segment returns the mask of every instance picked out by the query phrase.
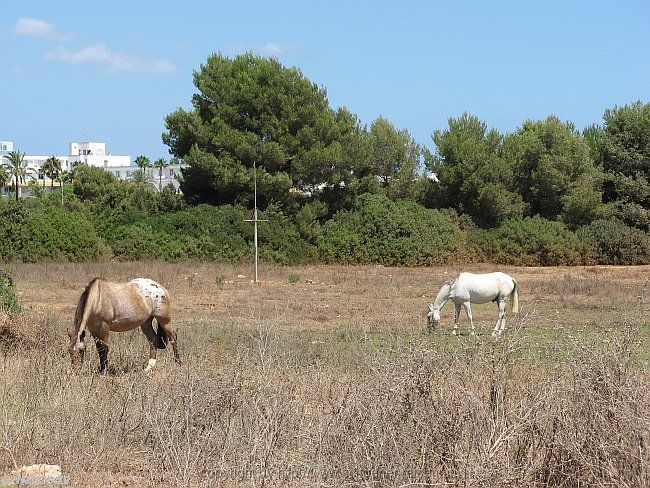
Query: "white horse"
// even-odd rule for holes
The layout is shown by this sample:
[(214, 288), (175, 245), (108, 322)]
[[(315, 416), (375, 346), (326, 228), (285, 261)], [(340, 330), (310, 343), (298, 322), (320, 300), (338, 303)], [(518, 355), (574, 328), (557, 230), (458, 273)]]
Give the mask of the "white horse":
[(449, 299), (455, 303), (455, 320), (453, 333), (456, 334), (458, 329), (461, 306), (465, 309), (470, 322), (472, 336), (475, 332), (470, 303), (481, 304), (491, 302), (497, 302), (499, 310), (499, 316), (492, 334), (494, 336), (501, 333), (505, 328), (506, 303), (509, 297), (512, 296), (512, 312), (516, 314), (519, 312), (518, 295), (518, 286), (516, 281), (509, 275), (499, 272), (484, 274), (475, 274), (463, 272), (456, 278), (445, 283), (439, 292), (434, 303), (429, 305), (428, 320), (428, 328), (433, 331), (440, 320), (440, 310)]

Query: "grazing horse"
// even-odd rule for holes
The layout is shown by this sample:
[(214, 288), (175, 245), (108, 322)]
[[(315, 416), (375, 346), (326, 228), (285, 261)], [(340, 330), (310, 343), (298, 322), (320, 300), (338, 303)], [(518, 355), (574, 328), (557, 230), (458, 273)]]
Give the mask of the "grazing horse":
[(498, 319), (492, 334), (494, 336), (501, 333), (505, 328), (506, 303), (509, 297), (512, 296), (512, 312), (516, 314), (519, 312), (518, 295), (518, 286), (516, 281), (509, 275), (499, 272), (484, 274), (475, 274), (463, 272), (456, 278), (444, 284), (438, 294), (434, 303), (429, 305), (428, 320), (428, 328), (433, 331), (440, 320), (440, 310), (449, 299), (455, 303), (455, 320), (453, 333), (456, 334), (458, 329), (461, 306), (464, 307), (470, 322), (472, 336), (475, 332), (472, 316), (471, 303), (481, 304), (491, 302), (497, 302), (499, 311)]
[[(69, 352), (71, 356), (73, 367), (80, 368), (84, 358), (86, 328), (95, 340), (100, 360), (100, 372), (104, 373), (107, 367), (109, 333), (129, 331), (139, 326), (147, 338), (150, 345), (150, 358), (144, 372), (149, 372), (156, 365), (156, 349), (164, 349), (169, 341), (172, 345), (176, 363), (180, 364), (177, 342), (177, 334), (170, 325), (170, 297), (168, 291), (153, 280), (142, 278), (135, 279), (126, 283), (115, 283), (95, 278), (88, 283), (79, 299), (74, 318), (74, 329), (67, 329), (70, 340)], [(153, 326), (153, 318), (157, 323), (157, 332)]]

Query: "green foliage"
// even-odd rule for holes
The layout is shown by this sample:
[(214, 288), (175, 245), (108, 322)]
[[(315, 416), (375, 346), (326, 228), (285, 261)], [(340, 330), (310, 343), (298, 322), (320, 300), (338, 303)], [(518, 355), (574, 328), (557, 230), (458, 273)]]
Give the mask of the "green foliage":
[(134, 161), (136, 165), (140, 170), (142, 172), (147, 168), (151, 167), (151, 162), (149, 158), (143, 155), (140, 155), (136, 157), (135, 161)]
[(221, 275), (217, 275), (215, 278), (215, 284), (218, 286), (220, 286), (224, 284), (225, 282), (225, 277), (222, 273)]
[(477, 251), (470, 241), (470, 233), (461, 229), (460, 224), (447, 213), (441, 211), (427, 209), (413, 202), (403, 201), (391, 201), (386, 196), (366, 194), (357, 199), (351, 211), (341, 211), (323, 226), (322, 233), (318, 240), (318, 248), (322, 259), (328, 262), (348, 264), (365, 263), (375, 263), (389, 265), (429, 265), (472, 260), (477, 257)]
[(62, 162), (55, 156), (49, 156), (46, 160), (41, 167), (41, 171), (51, 180), (51, 186), (53, 189), (54, 180), (58, 178), (62, 170)]
[(101, 259), (106, 253), (106, 247), (98, 236), (92, 223), (81, 213), (70, 211), (60, 207), (33, 201), (12, 203), (3, 201), (0, 205), (0, 230), (6, 237), (0, 245), (0, 257), (5, 261), (20, 259), (27, 262), (35, 262), (45, 260), (83, 261)]
[(370, 155), (368, 163), (367, 174), (376, 176), (380, 184), (385, 190), (387, 195), (393, 198), (416, 200), (417, 195), (415, 182), (418, 177), (418, 172), (420, 165), (421, 149), (406, 129), (398, 130), (385, 118), (379, 117), (372, 123), (368, 134)]
[(599, 264), (627, 265), (638, 264), (650, 264), (650, 237), (647, 233), (633, 227), (628, 226), (617, 219), (601, 219), (579, 229), (577, 233), (580, 239), (592, 248), (595, 261)]
[(647, 177), (650, 170), (650, 103), (644, 103), (638, 101), (628, 105), (606, 110), (603, 117), (605, 122), (604, 130), (605, 134), (605, 156), (604, 160), (605, 170), (611, 173), (620, 173), (628, 176), (632, 176), (641, 173)]
[(161, 257), (161, 251), (165, 237), (155, 234), (152, 228), (144, 223), (136, 223), (136, 224), (120, 226), (112, 230), (109, 242), (113, 253), (118, 259), (125, 260), (129, 260), (152, 259)]
[(474, 116), (464, 113), (459, 119), (449, 118), (447, 130), (435, 130), (432, 137), (436, 145), (437, 155), (425, 153), (426, 167), (437, 176), (438, 182), (428, 181), (423, 202), (428, 206), (439, 207), (449, 207), (470, 215), (478, 225), (485, 227), (497, 225), (504, 220), (523, 216), (528, 207), (516, 191), (512, 164), (502, 157), (504, 138), (494, 129), (488, 130), (487, 125)]
[(321, 226), (320, 219), (327, 214), (327, 206), (322, 202), (315, 200), (304, 205), (297, 211), (293, 218), (293, 219), (297, 226), (301, 237), (310, 243), (314, 243), (320, 234), (321, 230)]
[[(115, 227), (116, 218), (105, 229), (105, 237), (116, 257), (125, 260), (149, 259), (158, 258), (172, 261), (187, 260), (239, 262), (248, 261), (252, 258), (253, 227), (245, 219), (250, 218), (250, 213), (242, 207), (226, 205), (217, 207), (204, 204), (172, 213), (156, 216), (144, 216), (137, 212), (130, 215), (113, 212), (108, 215), (118, 218), (123, 217), (124, 223)], [(287, 264), (316, 261), (316, 249), (302, 238), (294, 223), (272, 206), (264, 215), (271, 221), (259, 224), (260, 257), (267, 261)]]
[(288, 275), (288, 282), (292, 284), (298, 283), (300, 279), (300, 275), (296, 273), (292, 273)]
[(19, 183), (23, 183), (26, 181), (26, 177), (34, 171), (26, 165), (28, 164), (24, 160), (26, 154), (19, 151), (11, 151), (0, 159), (2, 162), (1, 171), (9, 176), (9, 178), (13, 178), (15, 191), (15, 200), (18, 201), (19, 197)]
[(164, 213), (172, 212), (183, 209), (185, 207), (185, 203), (182, 197), (178, 192), (175, 187), (172, 183), (167, 183), (161, 190), (159, 195), (160, 203), (160, 211)]
[(10, 313), (17, 313), (21, 311), (19, 296), (13, 279), (13, 273), (11, 269), (0, 269), (0, 310)]
[[(257, 163), (260, 217), (258, 236), (262, 261), (291, 264), (323, 261), (348, 264), (423, 265), (481, 260), (520, 265), (567, 265), (589, 263), (634, 264), (649, 263), (648, 232), (650, 225), (650, 104), (635, 103), (605, 111), (604, 125), (591, 125), (582, 132), (553, 116), (540, 121), (527, 121), (513, 134), (503, 135), (468, 113), (449, 121), (447, 129), (434, 131), (435, 155), (418, 146), (406, 129), (399, 130), (381, 116), (367, 128), (348, 109), (331, 110), (324, 89), (307, 80), (298, 69), (283, 67), (278, 61), (248, 54), (231, 59), (213, 54), (195, 75), (197, 89), (191, 111), (178, 110), (166, 118), (165, 144), (187, 164), (180, 179), (183, 196), (171, 184), (161, 187), (160, 170), (168, 164), (162, 157), (154, 163), (159, 172), (156, 183), (144, 172), (151, 160), (138, 155), (133, 181), (123, 181), (102, 169), (79, 164), (71, 174), (63, 172), (52, 157), (43, 168), (48, 176), (69, 183), (63, 196), (59, 191), (20, 201), (0, 200), (0, 260), (55, 260), (84, 261), (113, 257), (126, 260), (151, 259), (241, 262), (253, 259), (253, 224), (244, 221), (251, 218), (253, 163)], [(27, 171), (23, 153), (13, 152), (0, 167), (0, 183), (7, 183), (12, 176), (22, 182)], [(422, 155), (429, 174), (419, 172)], [(43, 193), (40, 187), (32, 185), (33, 194)]]
[(584, 208), (577, 208), (576, 198), (587, 200), (596, 210), (601, 202), (601, 193), (602, 173), (591, 158), (590, 146), (576, 130), (572, 124), (560, 121), (557, 117), (551, 116), (542, 121), (526, 121), (518, 131), (509, 137), (504, 147), (504, 155), (511, 162), (519, 192), (523, 199), (530, 207), (530, 212), (552, 220), (562, 218), (567, 221), (578, 224), (596, 216), (598, 211), (593, 215), (589, 215)]
[(85, 261), (101, 259), (105, 252), (104, 245), (98, 236), (91, 222), (82, 215), (54, 206), (46, 206), (29, 212), (22, 229), (22, 243), (21, 256), (24, 261), (35, 262), (46, 260)]
[(538, 216), (505, 221), (498, 228), (482, 231), (480, 238), (480, 245), (485, 255), (491, 262), (524, 266), (543, 266), (576, 265), (584, 264), (587, 259), (588, 247), (572, 232), (561, 223), (547, 220)]
[(608, 177), (605, 187), (605, 198), (609, 201), (615, 202), (618, 217), (626, 223), (647, 231), (650, 230), (650, 103), (643, 104), (639, 101), (632, 104), (606, 110), (604, 117), (605, 122), (603, 140), (603, 164)]
[(311, 82), (296, 68), (285, 68), (276, 59), (259, 57), (249, 53), (232, 59), (214, 53), (194, 76), (194, 83), (199, 92), (192, 97), (193, 111), (179, 109), (165, 119), (167, 131), (162, 138), (175, 156), (183, 158), (187, 165), (182, 171), (181, 189), (190, 201), (218, 204), (240, 203), (249, 206), (252, 198), (252, 165), (257, 161), (258, 167), (260, 205), (264, 207), (271, 201), (289, 203), (293, 197), (288, 191), (291, 187), (322, 183), (315, 176), (324, 174), (322, 168), (331, 166), (333, 158), (340, 158), (341, 128), (336, 114), (329, 106), (324, 89)]
[(0, 260), (7, 262), (17, 259), (21, 256), (24, 240), (23, 228), (27, 217), (27, 210), (23, 202), (15, 202), (11, 200), (0, 198), (0, 233), (3, 237), (0, 240)]

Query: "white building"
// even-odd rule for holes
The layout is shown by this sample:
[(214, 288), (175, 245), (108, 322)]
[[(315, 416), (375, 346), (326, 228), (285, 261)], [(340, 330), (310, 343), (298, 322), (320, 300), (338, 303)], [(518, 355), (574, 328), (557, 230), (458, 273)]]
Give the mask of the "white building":
[[(139, 168), (133, 165), (131, 156), (112, 155), (110, 152), (106, 152), (106, 144), (102, 142), (91, 142), (69, 142), (67, 155), (55, 155), (61, 162), (62, 170), (69, 171), (78, 163), (83, 163), (91, 166), (103, 168), (123, 180), (128, 180)], [(50, 186), (50, 182), (41, 170), (42, 166), (51, 155), (25, 155), (24, 161), (31, 170), (26, 179), (26, 185), (20, 186), (28, 186), (30, 181), (37, 181), (40, 185)], [(161, 178), (158, 168), (150, 168), (146, 170), (147, 174), (156, 187), (163, 187), (171, 182), (177, 189), (179, 185), (176, 176), (180, 174), (181, 164), (173, 164), (163, 169)], [(15, 149), (12, 141), (0, 141), (0, 156), (4, 156)], [(55, 186), (59, 186), (58, 182), (54, 182)]]
[[(71, 142), (69, 145), (68, 155), (55, 155), (62, 162), (62, 169), (69, 171), (76, 163), (84, 163), (92, 166), (106, 168), (115, 166), (122, 167), (126, 167), (131, 166), (131, 156), (117, 156), (106, 152), (106, 144), (102, 142)], [(51, 156), (49, 155), (26, 155), (25, 160), (30, 168), (34, 170), (39, 171), (44, 162)]]
[(13, 151), (13, 142), (9, 141), (0, 141), (0, 157), (6, 155), (10, 152)]

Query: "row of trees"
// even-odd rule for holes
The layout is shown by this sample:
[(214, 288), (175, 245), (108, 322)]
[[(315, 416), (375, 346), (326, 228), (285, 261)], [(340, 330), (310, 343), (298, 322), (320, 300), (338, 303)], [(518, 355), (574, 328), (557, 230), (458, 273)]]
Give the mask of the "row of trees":
[(398, 129), (382, 116), (366, 126), (347, 108), (331, 109), (325, 89), (309, 81), (297, 68), (286, 68), (276, 60), (248, 54), (231, 59), (214, 53), (193, 77), (198, 92), (192, 96), (192, 110), (179, 109), (166, 117), (163, 139), (173, 155), (187, 164), (182, 173), (181, 188), (189, 203), (236, 204), (250, 206), (252, 197), (252, 164), (258, 163), (258, 189), (262, 206), (276, 204), (289, 214), (307, 214), (322, 221), (351, 206), (356, 197), (364, 193), (383, 194), (392, 199), (412, 200), (430, 208), (452, 208), (471, 217), (479, 227), (492, 228), (507, 220), (537, 215), (562, 222), (574, 229), (599, 219), (617, 218), (630, 225), (647, 231), (649, 225), (650, 105), (639, 102), (606, 110), (603, 125), (593, 125), (582, 131), (554, 116), (539, 121), (527, 120), (512, 134), (502, 134), (471, 114), (449, 119), (448, 128), (433, 131), (434, 153), (417, 144), (406, 129)]
[[(471, 114), (449, 119), (447, 127), (433, 132), (434, 152), (419, 146), (406, 129), (399, 129), (382, 116), (366, 127), (349, 109), (330, 109), (325, 89), (310, 82), (295, 68), (285, 68), (277, 61), (248, 54), (231, 59), (215, 54), (194, 74), (198, 93), (193, 96), (191, 110), (180, 109), (165, 118), (167, 131), (162, 135), (173, 156), (184, 163), (180, 180), (181, 194), (171, 185), (155, 189), (146, 171), (152, 164), (144, 155), (135, 159), (140, 170), (127, 182), (100, 168), (77, 165), (63, 205), (52, 194), (22, 202), (0, 202), (0, 230), (11, 236), (0, 250), (2, 259), (158, 259), (243, 260), (251, 256), (252, 228), (246, 223), (253, 200), (253, 163), (258, 165), (258, 204), (269, 221), (260, 228), (263, 259), (276, 262), (380, 263), (390, 265), (427, 265), (446, 262), (487, 261), (521, 265), (650, 264), (649, 206), (650, 134), (650, 105), (637, 102), (605, 111), (603, 125), (593, 125), (581, 131), (554, 116), (539, 121), (525, 121), (514, 133), (502, 134)], [(161, 173), (167, 161), (157, 160), (155, 165)], [(87, 239), (79, 244), (74, 237), (83, 232)]]
[[(12, 151), (3, 156), (0, 166), (0, 188), (3, 188), (13, 181), (16, 201), (19, 197), (19, 185), (25, 183), (28, 176), (33, 174), (34, 170), (28, 166), (25, 160), (25, 154), (18, 151)], [(62, 170), (62, 162), (54, 156), (50, 156), (44, 163), (41, 168), (42, 173), (51, 180), (51, 187), (53, 188), (55, 179), (62, 184), (70, 181), (71, 177), (70, 172)], [(43, 184), (45, 185), (45, 179)]]
[[(2, 163), (0, 163), (0, 189), (13, 183), (15, 194), (15, 200), (19, 199), (19, 186), (27, 182), (28, 177), (33, 177), (36, 171), (25, 162), (25, 154), (18, 151), (12, 151), (2, 157)], [(134, 160), (139, 169), (132, 174), (131, 181), (135, 183), (146, 185), (154, 183), (147, 173), (147, 168), (156, 168), (158, 172), (158, 182), (156, 187), (160, 192), (162, 188), (162, 182), (163, 170), (170, 165), (178, 163), (178, 158), (172, 158), (169, 162), (164, 158), (159, 158), (152, 163), (148, 157), (141, 155)], [(43, 175), (50, 179), (50, 186), (53, 191), (55, 180), (62, 185), (73, 181), (75, 169), (68, 171), (62, 169), (62, 161), (55, 156), (51, 156), (45, 160), (40, 169)], [(42, 185), (45, 186), (45, 178)], [(31, 179), (30, 183), (35, 180)]]

